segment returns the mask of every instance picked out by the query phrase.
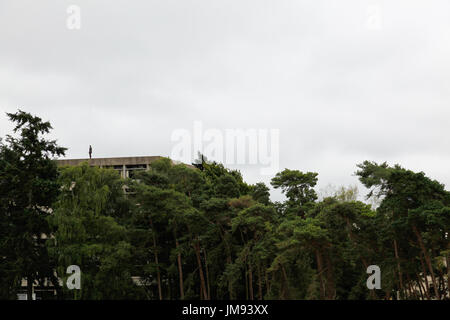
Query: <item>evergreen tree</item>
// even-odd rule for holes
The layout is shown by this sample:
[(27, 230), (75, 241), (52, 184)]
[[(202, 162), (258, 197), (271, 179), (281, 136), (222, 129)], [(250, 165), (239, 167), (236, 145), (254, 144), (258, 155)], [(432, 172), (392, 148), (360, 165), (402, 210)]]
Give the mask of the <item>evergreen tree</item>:
[(16, 136), (7, 135), (4, 142), (0, 141), (0, 280), (0, 298), (13, 298), (20, 287), (22, 278), (27, 279), (27, 291), (28, 299), (32, 299), (32, 285), (37, 284), (44, 285), (46, 279), (54, 285), (58, 284), (53, 274), (53, 264), (48, 254), (45, 242), (51, 231), (46, 219), (50, 214), (52, 205), (59, 193), (59, 185), (57, 181), (58, 173), (54, 157), (63, 155), (66, 149), (58, 146), (56, 141), (46, 139), (44, 135), (49, 133), (52, 128), (50, 122), (45, 122), (40, 118), (20, 110), (15, 113), (7, 113), (10, 120), (15, 123), (14, 132)]

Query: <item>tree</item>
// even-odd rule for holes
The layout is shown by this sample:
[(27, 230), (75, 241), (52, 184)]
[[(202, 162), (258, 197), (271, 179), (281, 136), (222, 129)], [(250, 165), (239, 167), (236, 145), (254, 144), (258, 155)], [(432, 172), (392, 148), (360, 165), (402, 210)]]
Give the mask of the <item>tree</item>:
[(269, 205), (270, 203), (270, 194), (269, 189), (265, 184), (260, 182), (252, 186), (252, 190), (251, 194), (253, 198), (254, 199), (259, 202), (265, 205)]
[[(430, 275), (434, 297), (439, 299), (449, 291), (439, 283), (444, 283), (444, 274), (441, 272), (435, 257), (448, 247), (447, 232), (449, 226), (448, 219), (450, 200), (450, 193), (444, 189), (444, 185), (425, 176), (423, 172), (418, 173), (402, 168), (399, 164), (392, 167), (386, 163), (380, 164), (373, 162), (366, 161), (358, 165), (359, 169), (356, 174), (360, 177), (360, 181), (371, 190), (368, 196), (375, 196), (383, 199), (377, 210), (389, 223), (391, 227), (393, 249), (397, 266), (398, 284), (399, 290), (404, 297), (413, 295), (414, 293), (410, 286), (412, 277), (418, 277), (419, 285), (424, 287), (428, 296), (432, 295), (427, 279)], [(422, 264), (415, 263), (413, 269), (411, 264), (404, 263), (406, 257), (413, 258)], [(421, 282), (424, 277), (424, 286)]]
[[(134, 200), (139, 219), (134, 223), (145, 233), (151, 233), (153, 257), (154, 268), (147, 268), (150, 272), (144, 276), (149, 280), (156, 274), (159, 299), (163, 299), (163, 285), (162, 277), (166, 276), (171, 281), (172, 266), (176, 265), (178, 280), (179, 299), (185, 299), (185, 279), (183, 267), (183, 254), (186, 249), (182, 241), (186, 239), (186, 234), (190, 237), (193, 226), (189, 227), (188, 220), (197, 216), (198, 212), (192, 205), (191, 198), (197, 191), (195, 187), (201, 185), (201, 179), (195, 173), (187, 171), (185, 167), (180, 165), (174, 166), (164, 158), (153, 163), (149, 172), (143, 172), (137, 175), (138, 180), (132, 185), (132, 189), (135, 193)], [(199, 267), (203, 297), (206, 297), (206, 285), (201, 263), (196, 256)], [(165, 248), (164, 252), (160, 253), (159, 242), (173, 245), (172, 250), (167, 251), (169, 247)], [(156, 183), (152, 177), (158, 176), (162, 182), (166, 178), (167, 184)], [(196, 238), (194, 248), (199, 255), (198, 242)], [(164, 271), (160, 262), (164, 259), (167, 264)], [(166, 292), (171, 292), (170, 285)]]
[(256, 271), (257, 278), (259, 299), (263, 300), (263, 283), (264, 279), (263, 266), (266, 253), (263, 246), (260, 245), (264, 240), (265, 235), (271, 230), (276, 219), (276, 213), (273, 207), (263, 205), (259, 203), (253, 204), (252, 202), (244, 201), (244, 205), (235, 218), (231, 219), (232, 232), (238, 232), (242, 241), (242, 245), (237, 260), (238, 266), (244, 268), (247, 279), (248, 286), (247, 290), (249, 299), (254, 301), (254, 291), (253, 287), (254, 277), (253, 275)]
[[(7, 136), (4, 142), (0, 142), (0, 298), (14, 298), (23, 278), (27, 279), (30, 299), (33, 283), (44, 284), (48, 281), (57, 288), (59, 299), (248, 299), (422, 299), (448, 299), (450, 283), (450, 244), (448, 237), (450, 226), (450, 194), (441, 183), (429, 178), (422, 172), (413, 172), (400, 166), (366, 161), (358, 166), (357, 177), (370, 190), (368, 197), (379, 204), (375, 210), (368, 204), (357, 200), (357, 187), (342, 187), (322, 195), (318, 201), (315, 189), (318, 173), (286, 169), (276, 174), (271, 181), (272, 187), (281, 189), (287, 199), (281, 202), (271, 202), (269, 188), (263, 183), (247, 184), (239, 171), (227, 169), (222, 164), (208, 161), (203, 157), (192, 166), (176, 164), (168, 158), (162, 158), (152, 163), (149, 170), (136, 173), (132, 179), (121, 179), (115, 170), (92, 167), (87, 162), (75, 167), (57, 168), (52, 158), (64, 154), (65, 149), (42, 137), (52, 129), (49, 123), (23, 112), (8, 115), (16, 124), (17, 137)], [(58, 281), (66, 282), (66, 268), (72, 263), (81, 267), (81, 290), (70, 290), (58, 287)], [(382, 290), (367, 290), (367, 266), (373, 264), (381, 268)]]
[(59, 193), (58, 174), (57, 167), (53, 157), (63, 155), (66, 149), (57, 145), (55, 140), (46, 140), (43, 136), (51, 131), (52, 127), (49, 122), (45, 122), (40, 118), (20, 110), (15, 113), (6, 113), (10, 120), (15, 123), (14, 133), (19, 135), (15, 137), (10, 135), (6, 136), (5, 142), (0, 142), (0, 228), (1, 232), (0, 249), (0, 276), (2, 283), (0, 290), (0, 298), (13, 298), (19, 288), (22, 278), (26, 278), (28, 299), (32, 299), (33, 284), (37, 282), (42, 286), (47, 278), (55, 286), (59, 285), (53, 274), (53, 267), (45, 245), (45, 239), (50, 235), (51, 231), (46, 219), (50, 214), (50, 208)]
[(317, 199), (317, 195), (313, 188), (317, 182), (317, 173), (310, 172), (304, 173), (300, 171), (286, 169), (281, 172), (277, 173), (275, 177), (272, 179), (271, 183), (274, 188), (281, 188), (282, 191), (288, 199), (286, 206), (287, 206), (288, 211), (297, 212), (297, 214), (304, 215), (305, 211), (304, 206), (316, 200)]
[(59, 180), (62, 186), (61, 194), (53, 205), (54, 213), (48, 218), (55, 230), (53, 238), (48, 243), (49, 251), (57, 262), (57, 273), (64, 283), (66, 279), (65, 269), (70, 265), (78, 265), (82, 271), (80, 291), (64, 289), (64, 297), (75, 299), (138, 299), (144, 297), (144, 292), (132, 280), (134, 267), (131, 263), (134, 249), (129, 240), (127, 227), (119, 223), (120, 219), (124, 219), (129, 211), (123, 190), (124, 182), (115, 170), (91, 167), (85, 162), (79, 166), (62, 168)]

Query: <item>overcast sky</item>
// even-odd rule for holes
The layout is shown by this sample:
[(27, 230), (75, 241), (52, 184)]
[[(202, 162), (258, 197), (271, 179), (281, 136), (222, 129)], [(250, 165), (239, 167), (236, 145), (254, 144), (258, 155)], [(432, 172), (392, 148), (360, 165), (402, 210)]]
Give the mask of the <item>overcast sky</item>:
[[(419, 171), (450, 186), (450, 1), (374, 0), (202, 0), (118, 1), (0, 0), (0, 137), (10, 133), (11, 127), (5, 114), (20, 108), (50, 121), (54, 128), (53, 135), (62, 146), (68, 147), (67, 158), (85, 158), (91, 143), (94, 157), (153, 155), (169, 156), (174, 145), (170, 137), (176, 129), (193, 130), (194, 121), (201, 121), (204, 129), (280, 129), (279, 148), (280, 169), (286, 168), (319, 172), (318, 190), (329, 184), (338, 185), (357, 184), (356, 164), (365, 160), (386, 161)], [(260, 166), (245, 165), (240, 167), (245, 179), (252, 183), (259, 181), (269, 182), (271, 177), (260, 174)], [(71, 30), (67, 26), (69, 4), (81, 8), (81, 28)]]

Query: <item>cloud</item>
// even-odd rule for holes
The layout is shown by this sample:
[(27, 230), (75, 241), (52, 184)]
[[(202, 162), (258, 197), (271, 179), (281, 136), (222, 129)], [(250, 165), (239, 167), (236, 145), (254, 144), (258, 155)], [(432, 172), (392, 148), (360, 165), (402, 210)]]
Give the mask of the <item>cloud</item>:
[[(20, 107), (51, 121), (55, 129), (53, 135), (65, 146), (69, 147), (67, 157), (85, 157), (90, 143), (96, 156), (171, 155), (171, 132), (180, 128), (191, 130), (195, 120), (203, 121), (204, 127), (222, 130), (255, 128), (280, 130), (280, 159), (282, 168), (319, 171), (320, 186), (356, 183), (355, 164), (367, 159), (397, 163), (434, 174), (436, 179), (450, 185), (450, 174), (444, 165), (449, 162), (450, 94), (450, 2), (437, 0), (431, 6), (422, 1), (332, 0), (298, 1), (290, 0), (270, 1), (244, 0), (236, 1), (176, 0), (152, 1), (44, 1), (5, 0), (0, 3), (0, 109), (0, 137), (11, 129), (4, 114)], [(72, 3), (81, 8), (81, 30), (66, 29), (67, 8)], [(367, 29), (368, 7), (374, 5), (380, 9), (381, 29)], [(257, 168), (242, 166), (244, 177), (252, 182), (269, 181), (270, 177), (259, 176)]]

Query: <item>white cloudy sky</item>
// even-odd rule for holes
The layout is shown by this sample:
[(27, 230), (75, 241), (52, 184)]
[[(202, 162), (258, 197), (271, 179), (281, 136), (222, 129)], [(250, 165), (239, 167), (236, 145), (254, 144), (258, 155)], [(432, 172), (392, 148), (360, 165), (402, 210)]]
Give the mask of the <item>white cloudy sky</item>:
[[(11, 126), (5, 114), (20, 108), (51, 121), (54, 127), (53, 135), (61, 145), (68, 147), (67, 158), (86, 158), (89, 144), (93, 145), (95, 157), (147, 155), (170, 155), (174, 145), (170, 135), (177, 129), (193, 130), (193, 121), (200, 121), (205, 129), (280, 129), (280, 167), (319, 172), (319, 189), (329, 184), (340, 185), (356, 184), (355, 164), (367, 159), (398, 164), (421, 171), (449, 186), (450, 178), (450, 1), (446, 0), (271, 0), (162, 0), (158, 1), (54, 0), (0, 0), (0, 137), (10, 132)], [(69, 30), (66, 26), (68, 16), (67, 9), (72, 3), (81, 9), (81, 30)], [(269, 181), (271, 177), (260, 175), (260, 167), (247, 165), (240, 168), (248, 182)]]

